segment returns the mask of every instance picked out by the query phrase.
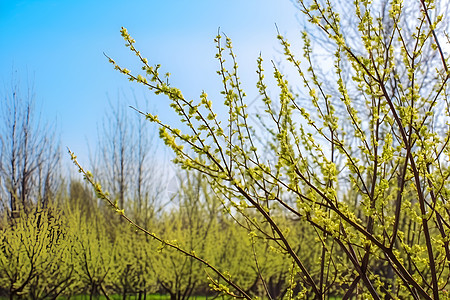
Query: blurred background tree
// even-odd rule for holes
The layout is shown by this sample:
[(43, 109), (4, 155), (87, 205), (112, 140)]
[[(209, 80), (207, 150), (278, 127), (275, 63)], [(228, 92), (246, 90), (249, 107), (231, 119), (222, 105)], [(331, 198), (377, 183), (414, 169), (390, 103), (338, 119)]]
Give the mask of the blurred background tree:
[(1, 107), (0, 138), (0, 196), (2, 208), (12, 217), (18, 217), (21, 211), (30, 211), (32, 206), (43, 208), (53, 201), (61, 183), (59, 162), (61, 153), (56, 134), (55, 125), (43, 124), (40, 118), (35, 111), (35, 95), (32, 83), (23, 84), (14, 72), (11, 81), (11, 87), (5, 87), (1, 92), (2, 103)]

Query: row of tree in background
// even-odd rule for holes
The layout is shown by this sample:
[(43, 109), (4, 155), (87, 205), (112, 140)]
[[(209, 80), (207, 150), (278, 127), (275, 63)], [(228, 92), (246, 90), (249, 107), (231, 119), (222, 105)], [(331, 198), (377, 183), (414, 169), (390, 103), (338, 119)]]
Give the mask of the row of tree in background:
[[(79, 294), (100, 295), (120, 294), (125, 298), (133, 294), (144, 300), (148, 293), (170, 294), (171, 299), (185, 299), (193, 295), (216, 295), (210, 291), (208, 276), (216, 276), (204, 270), (202, 265), (176, 252), (123, 224), (115, 214), (101, 206), (84, 184), (74, 181), (70, 185), (70, 192), (63, 196), (66, 204), (57, 206), (51, 205), (45, 209), (29, 208), (29, 214), (15, 218), (2, 228), (0, 259), (0, 292), (11, 299), (19, 297), (29, 299), (53, 299), (59, 296), (71, 296)], [(282, 263), (265, 248), (253, 248), (245, 230), (235, 226), (233, 222), (220, 208), (220, 201), (208, 193), (206, 183), (200, 176), (193, 176), (188, 178), (191, 185), (182, 187), (178, 204), (157, 217), (150, 219), (141, 225), (156, 229), (155, 234), (168, 236), (184, 247), (189, 248), (206, 258), (212, 263), (238, 275), (238, 280), (250, 291), (257, 293), (260, 288), (258, 271), (250, 259), (254, 255), (263, 255), (267, 258), (260, 262), (260, 269), (271, 278), (272, 290), (277, 293), (285, 293), (287, 274), (280, 272)], [(88, 202), (90, 209), (88, 214), (84, 208)]]

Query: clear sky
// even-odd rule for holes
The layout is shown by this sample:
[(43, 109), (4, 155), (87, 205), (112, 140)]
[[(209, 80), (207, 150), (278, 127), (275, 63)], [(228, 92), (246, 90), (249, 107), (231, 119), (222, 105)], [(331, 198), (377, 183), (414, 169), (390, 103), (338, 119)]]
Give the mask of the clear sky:
[[(11, 83), (11, 74), (16, 70), (22, 82), (33, 81), (35, 88), (37, 105), (45, 122), (56, 122), (60, 134), (62, 147), (68, 146), (86, 161), (88, 153), (88, 142), (91, 148), (96, 146), (97, 129), (108, 107), (108, 97), (114, 101), (119, 93), (131, 94), (132, 87), (139, 101), (150, 101), (149, 106), (157, 109), (160, 116), (168, 107), (157, 102), (162, 100), (134, 83), (130, 83), (109, 64), (103, 53), (112, 57), (120, 64), (132, 70), (138, 70), (139, 64), (136, 59), (125, 46), (119, 31), (123, 25), (136, 40), (136, 46), (153, 64), (160, 63), (163, 71), (172, 73), (172, 85), (179, 87), (187, 97), (197, 99), (203, 89), (209, 93), (218, 89), (221, 80), (216, 76), (217, 62), (214, 58), (215, 52), (214, 38), (219, 27), (232, 39), (241, 69), (241, 78), (245, 85), (253, 87), (256, 80), (256, 58), (260, 52), (268, 60), (279, 57), (275, 22), (282, 33), (290, 33), (291, 37), (299, 38), (299, 24), (296, 10), (290, 0), (214, 0), (188, 1), (184, 0), (94, 1), (81, 0), (77, 1), (47, 0), (38, 1), (0, 0), (0, 28), (1, 36), (0, 59), (0, 88), (7, 88)], [(133, 103), (130, 95), (130, 101), (124, 100), (123, 106)]]

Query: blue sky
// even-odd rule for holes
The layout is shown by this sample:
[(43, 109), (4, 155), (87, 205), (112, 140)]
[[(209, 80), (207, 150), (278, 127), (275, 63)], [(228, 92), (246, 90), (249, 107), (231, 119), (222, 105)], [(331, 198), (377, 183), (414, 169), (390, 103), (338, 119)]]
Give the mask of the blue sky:
[(138, 70), (139, 64), (125, 46), (119, 32), (123, 25), (137, 41), (136, 46), (152, 63), (160, 63), (164, 72), (172, 73), (172, 84), (180, 88), (187, 97), (196, 99), (202, 90), (212, 93), (219, 88), (220, 80), (215, 74), (217, 63), (214, 58), (215, 52), (214, 38), (219, 26), (232, 40), (239, 60), (242, 82), (252, 90), (256, 81), (256, 58), (260, 51), (267, 61), (278, 56), (275, 22), (282, 33), (289, 33), (291, 38), (298, 38), (300, 28), (295, 9), (290, 0), (220, 0), (184, 1), (178, 0), (156, 1), (152, 0), (142, 1), (14, 1), (0, 0), (0, 28), (2, 39), (0, 50), (0, 88), (10, 87), (12, 71), (17, 71), (22, 82), (30, 81), (34, 83), (37, 105), (45, 122), (56, 122), (63, 147), (68, 146), (87, 162), (88, 146), (96, 147), (97, 129), (108, 107), (108, 97), (115, 102), (118, 93), (130, 94), (129, 103), (125, 100), (123, 105), (131, 104), (131, 88), (140, 101), (149, 101), (149, 107), (154, 107), (162, 116), (169, 107), (160, 103), (161, 99), (134, 83), (130, 84), (124, 76), (113, 69), (102, 53), (109, 55), (122, 65), (132, 70)]

